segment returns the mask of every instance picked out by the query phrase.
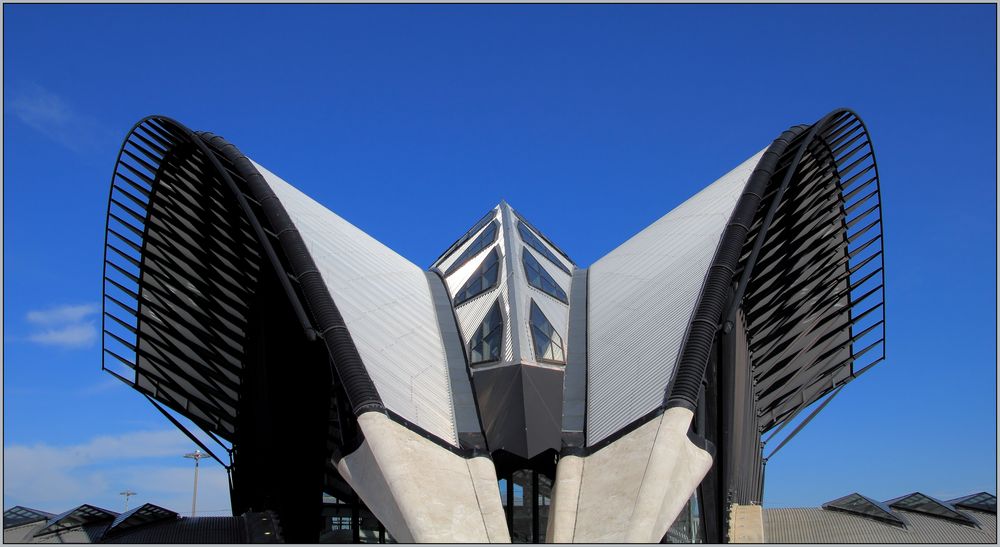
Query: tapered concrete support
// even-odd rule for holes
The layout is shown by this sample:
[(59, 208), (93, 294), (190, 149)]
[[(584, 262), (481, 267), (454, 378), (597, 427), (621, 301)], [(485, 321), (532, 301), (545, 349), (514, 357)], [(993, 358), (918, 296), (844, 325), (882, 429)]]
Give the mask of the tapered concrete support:
[(573, 489), (573, 483), (580, 483), (575, 515), (559, 517), (560, 510), (554, 493), (553, 508), (554, 518), (550, 517), (550, 535), (554, 540), (593, 543), (624, 542), (658, 543), (711, 467), (712, 456), (689, 441), (687, 434), (694, 414), (688, 410), (674, 407), (607, 446), (582, 459), (580, 467), (571, 462), (564, 466), (562, 460), (557, 468), (556, 488), (566, 485), (566, 498)]
[(492, 461), (485, 457), (466, 459), (443, 448), (391, 420), (382, 413), (370, 412), (359, 416), (358, 422), (365, 439), (358, 449), (337, 462), (339, 472), (389, 532), (400, 542), (450, 543), (455, 542), (510, 542)]
[(568, 455), (560, 458), (557, 465), (556, 476), (553, 486), (551, 506), (549, 512), (546, 534), (546, 541), (550, 543), (569, 543), (573, 541), (573, 535), (577, 516), (578, 504), (583, 472), (583, 457)]

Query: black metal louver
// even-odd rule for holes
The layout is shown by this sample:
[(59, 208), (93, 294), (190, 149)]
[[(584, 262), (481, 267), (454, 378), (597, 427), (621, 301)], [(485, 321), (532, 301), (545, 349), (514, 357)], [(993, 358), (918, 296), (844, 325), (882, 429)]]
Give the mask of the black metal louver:
[[(851, 111), (839, 111), (816, 126), (813, 140), (802, 144), (803, 149), (787, 189), (775, 204), (777, 189), (773, 184), (761, 202), (773, 202), (774, 212), (758, 250), (742, 304), (746, 316), (760, 431), (766, 431), (792, 418), (796, 413), (884, 360), (884, 277), (879, 182), (871, 143), (863, 122)], [(758, 216), (745, 245), (741, 266), (751, 257), (766, 217)]]
[(104, 292), (104, 368), (142, 393), (186, 417), (225, 447), (235, 434), (249, 304), (256, 289), (261, 265), (261, 251), (246, 219), (192, 134), (164, 118), (150, 117), (136, 125), (125, 140), (113, 175), (106, 234)]

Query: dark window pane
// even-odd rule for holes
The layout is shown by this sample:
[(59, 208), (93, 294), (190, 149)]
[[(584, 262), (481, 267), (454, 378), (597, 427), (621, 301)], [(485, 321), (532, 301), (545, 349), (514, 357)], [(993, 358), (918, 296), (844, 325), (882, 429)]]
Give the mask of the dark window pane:
[(980, 510), (980, 511), (996, 513), (996, 504), (997, 500), (996, 496), (985, 492), (971, 495), (955, 499), (948, 502), (953, 505)]
[(704, 538), (701, 532), (699, 508), (697, 490), (688, 501), (671, 526), (668, 530), (664, 538), (664, 543), (704, 543)]
[(490, 221), (495, 218), (496, 210), (491, 210), (485, 215), (468, 231), (460, 238), (453, 243), (450, 247), (435, 260), (435, 265), (449, 256), (458, 248), (476, 234)]
[(479, 267), (457, 293), (454, 300), (455, 307), (491, 289), (496, 285), (499, 278), (500, 258), (498, 247), (494, 247), (492, 251), (488, 254)]
[(512, 480), (514, 487), (513, 526), (511, 537), (512, 543), (532, 543), (532, 526), (533, 522), (532, 507), (533, 494), (532, 487), (532, 470), (518, 470), (513, 473)]
[(552, 485), (552, 480), (539, 472), (538, 475), (538, 483), (537, 502), (539, 518), (538, 519), (539, 525), (538, 534), (540, 544), (546, 542), (546, 532), (549, 515), (549, 510), (551, 505)]
[(887, 503), (890, 507), (917, 512), (950, 520), (965, 525), (975, 526), (976, 522), (947, 503), (918, 492), (917, 492), (891, 500)]
[(482, 251), (482, 250), (496, 241), (498, 230), (498, 222), (494, 219), (489, 225), (466, 249), (445, 272), (445, 277), (453, 273)]
[(570, 274), (569, 270), (529, 228), (524, 223), (518, 220), (518, 231), (523, 242), (538, 252), (566, 273)]
[(473, 335), (470, 341), (470, 349), (469, 354), (470, 364), (498, 361), (501, 355), (502, 333), (503, 321), (499, 301), (493, 305), (480, 326)]
[(565, 292), (548, 273), (534, 257), (527, 248), (522, 248), (522, 261), (528, 283), (532, 286), (563, 302), (568, 304), (568, 299)]
[(901, 527), (905, 527), (906, 523), (885, 504), (876, 501), (856, 493), (826, 503), (822, 506), (824, 509), (848, 512), (862, 516), (872, 518), (890, 524)]
[(562, 339), (545, 317), (533, 299), (530, 305), (530, 315), (529, 320), (535, 351), (536, 359), (543, 362), (551, 362), (565, 365), (565, 353)]
[(15, 506), (3, 513), (4, 521), (4, 528), (7, 528), (33, 522), (51, 519), (54, 515), (50, 513), (20, 506)]

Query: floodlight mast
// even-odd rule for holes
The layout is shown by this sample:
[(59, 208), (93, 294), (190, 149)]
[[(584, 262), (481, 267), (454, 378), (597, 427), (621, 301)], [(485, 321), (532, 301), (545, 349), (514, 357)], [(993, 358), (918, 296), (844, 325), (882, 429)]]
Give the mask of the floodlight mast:
[(185, 454), (184, 457), (194, 459), (195, 463), (194, 478), (194, 482), (191, 517), (194, 517), (196, 513), (197, 487), (198, 487), (198, 472), (200, 459), (206, 456), (207, 454), (199, 451), (197, 448), (193, 453)]
[(124, 511), (128, 511), (128, 499), (132, 496), (137, 495), (137, 493), (133, 491), (127, 489), (124, 491), (120, 492), (120, 495), (124, 497)]

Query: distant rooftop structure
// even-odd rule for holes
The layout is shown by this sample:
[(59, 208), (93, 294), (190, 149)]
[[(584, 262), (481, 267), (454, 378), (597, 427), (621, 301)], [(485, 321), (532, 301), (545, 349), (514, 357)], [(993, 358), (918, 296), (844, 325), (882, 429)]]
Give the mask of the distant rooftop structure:
[(252, 513), (231, 517), (179, 517), (179, 513), (148, 503), (121, 514), (86, 504), (68, 510), (58, 515), (20, 506), (12, 507), (4, 512), (4, 543), (151, 543), (155, 544), (194, 543), (277, 543), (283, 540), (279, 523), (274, 513)]
[(956, 500), (971, 500), (977, 507), (959, 506), (949, 502), (943, 502), (919, 491), (883, 502), (879, 502), (856, 493), (825, 503), (822, 508), (763, 508), (764, 541), (770, 543), (997, 543), (996, 496), (984, 492), (963, 497)]

